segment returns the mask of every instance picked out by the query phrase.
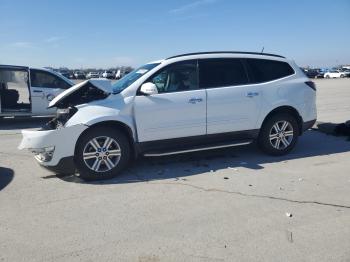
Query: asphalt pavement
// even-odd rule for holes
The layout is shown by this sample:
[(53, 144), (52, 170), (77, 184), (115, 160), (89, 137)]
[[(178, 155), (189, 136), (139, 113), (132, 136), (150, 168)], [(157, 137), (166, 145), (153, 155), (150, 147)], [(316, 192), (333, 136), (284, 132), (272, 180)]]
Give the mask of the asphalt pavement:
[[(262, 154), (254, 145), (244, 147), (157, 158), (140, 158), (117, 178), (102, 182), (86, 183), (73, 176), (57, 176), (39, 167), (29, 152), (16, 150), (21, 139), (20, 130), (37, 128), (47, 120), (42, 118), (28, 119), (5, 119), (0, 122), (0, 261), (313, 261), (350, 261), (350, 143), (346, 137), (326, 135), (316, 129), (307, 131), (299, 140), (298, 145), (292, 153), (283, 157), (273, 157)], [(350, 79), (316, 79), (318, 90), (318, 120), (322, 122), (340, 123), (350, 119)]]

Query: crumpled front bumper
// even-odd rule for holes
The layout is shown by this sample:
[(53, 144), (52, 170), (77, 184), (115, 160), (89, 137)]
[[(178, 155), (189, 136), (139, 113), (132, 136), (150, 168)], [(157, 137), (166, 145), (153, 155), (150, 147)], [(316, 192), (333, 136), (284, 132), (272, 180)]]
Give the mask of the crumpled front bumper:
[[(27, 149), (35, 154), (35, 158), (42, 166), (49, 167), (53, 167), (58, 166), (62, 159), (74, 156), (75, 146), (78, 139), (82, 132), (88, 128), (88, 126), (80, 124), (72, 126), (59, 129), (51, 130), (22, 130), (22, 135), (23, 137), (18, 149)], [(52, 154), (46, 159), (42, 159), (39, 155), (44, 153)]]

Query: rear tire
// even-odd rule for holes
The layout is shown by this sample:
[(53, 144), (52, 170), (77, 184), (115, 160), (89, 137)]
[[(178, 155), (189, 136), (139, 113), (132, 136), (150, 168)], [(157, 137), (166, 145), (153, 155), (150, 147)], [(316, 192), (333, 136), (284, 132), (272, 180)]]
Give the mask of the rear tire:
[(129, 161), (130, 157), (130, 145), (126, 136), (118, 130), (106, 127), (97, 127), (99, 128), (94, 128), (89, 131), (80, 138), (77, 144), (75, 152), (75, 163), (81, 178), (86, 181), (110, 179), (118, 175), (125, 167)]
[(290, 114), (286, 113), (279, 113), (274, 115), (273, 115), (268, 119), (266, 120), (261, 129), (259, 134), (258, 143), (261, 149), (266, 153), (271, 155), (278, 156), (284, 155), (290, 152), (295, 146), (297, 142), (299, 133), (299, 128), (298, 123), (295, 117)]
[(328, 74), (325, 78), (329, 79), (330, 77)]

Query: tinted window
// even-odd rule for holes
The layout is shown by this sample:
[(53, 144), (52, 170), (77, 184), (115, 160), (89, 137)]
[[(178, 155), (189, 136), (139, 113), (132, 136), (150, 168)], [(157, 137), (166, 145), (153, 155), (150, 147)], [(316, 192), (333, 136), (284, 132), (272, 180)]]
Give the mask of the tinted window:
[(209, 59), (205, 60), (200, 60), (199, 65), (200, 84), (201, 88), (211, 88), (218, 87), (231, 86), (245, 84), (248, 82), (247, 75), (240, 59)]
[(294, 74), (294, 71), (289, 64), (285, 62), (269, 60), (265, 59), (246, 59), (250, 71), (252, 83), (253, 82), (257, 83), (261, 82), (265, 82), (274, 80), (288, 76)]
[(165, 93), (192, 90), (198, 89), (197, 62), (195, 61), (188, 61), (184, 62), (178, 63), (165, 67), (167, 68), (162, 69), (153, 76), (151, 78), (148, 82), (154, 83), (157, 87), (159, 93)]
[(72, 86), (60, 78), (48, 72), (37, 70), (31, 70), (30, 72), (31, 86), (36, 87), (50, 88), (54, 88), (67, 89), (71, 87)]

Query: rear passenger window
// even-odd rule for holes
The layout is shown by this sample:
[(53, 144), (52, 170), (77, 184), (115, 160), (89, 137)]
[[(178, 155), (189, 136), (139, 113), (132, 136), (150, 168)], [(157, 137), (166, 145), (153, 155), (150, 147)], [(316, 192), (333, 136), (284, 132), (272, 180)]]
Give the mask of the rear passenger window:
[(210, 88), (240, 85), (248, 83), (248, 79), (243, 65), (240, 59), (208, 59), (204, 60), (199, 60), (199, 70), (200, 88)]
[(246, 59), (248, 66), (250, 74), (251, 82), (256, 83), (265, 82), (274, 80), (288, 76), (294, 74), (294, 71), (288, 63), (284, 62), (264, 59)]

